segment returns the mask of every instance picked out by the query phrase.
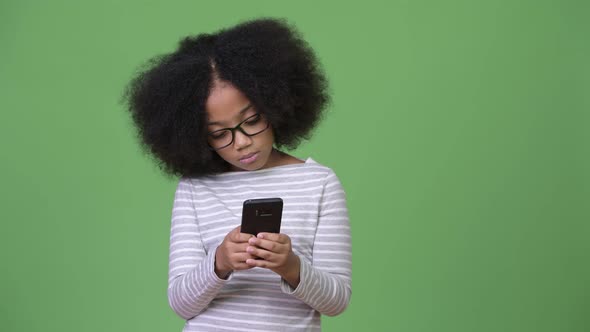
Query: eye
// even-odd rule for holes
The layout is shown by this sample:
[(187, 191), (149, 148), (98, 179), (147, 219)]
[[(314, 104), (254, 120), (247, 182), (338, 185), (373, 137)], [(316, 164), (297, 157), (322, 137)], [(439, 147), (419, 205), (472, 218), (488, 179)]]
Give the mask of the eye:
[(228, 131), (226, 130), (220, 130), (222, 131), (213, 132), (208, 135), (213, 139), (221, 139), (228, 135)]
[(252, 124), (256, 124), (260, 119), (260, 115), (259, 116), (258, 114), (254, 116), (249, 120), (244, 123), (251, 125)]

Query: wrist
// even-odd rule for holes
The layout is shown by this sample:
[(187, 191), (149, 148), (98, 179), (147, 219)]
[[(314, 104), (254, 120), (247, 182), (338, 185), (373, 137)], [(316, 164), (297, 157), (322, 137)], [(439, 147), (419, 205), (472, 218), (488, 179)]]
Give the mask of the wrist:
[(282, 271), (278, 271), (278, 273), (291, 287), (295, 288), (299, 285), (300, 279), (300, 258), (296, 254), (292, 253), (291, 254), (288, 260), (288, 264), (286, 264), (286, 268)]
[(230, 269), (225, 268), (221, 262), (219, 252), (219, 248), (218, 248), (215, 253), (214, 267), (214, 271), (219, 278), (222, 279), (227, 279), (232, 270)]

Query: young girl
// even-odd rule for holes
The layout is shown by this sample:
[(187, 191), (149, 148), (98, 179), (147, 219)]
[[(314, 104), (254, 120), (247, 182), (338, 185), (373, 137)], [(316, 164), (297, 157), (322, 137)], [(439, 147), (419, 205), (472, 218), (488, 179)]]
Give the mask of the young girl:
[[(180, 177), (173, 204), (170, 245), (168, 295), (170, 306), (186, 323), (183, 331), (320, 331), (320, 315), (338, 315), (347, 307), (351, 294), (351, 245), (349, 223), (344, 190), (333, 171), (309, 158), (302, 160), (281, 151), (281, 147), (293, 148), (312, 132), (329, 100), (326, 80), (312, 50), (296, 31), (283, 20), (259, 18), (215, 33), (183, 38), (175, 52), (154, 58), (129, 84), (125, 96), (144, 147), (159, 159), (161, 167), (168, 173)], [(273, 233), (245, 234), (240, 231), (242, 204), (246, 199), (280, 197), (284, 203), (280, 234)]]

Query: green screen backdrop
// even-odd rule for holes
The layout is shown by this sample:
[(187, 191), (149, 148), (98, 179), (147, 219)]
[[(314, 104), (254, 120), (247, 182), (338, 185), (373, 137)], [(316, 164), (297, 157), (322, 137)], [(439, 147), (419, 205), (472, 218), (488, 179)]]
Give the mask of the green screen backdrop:
[(0, 2), (0, 199), (0, 331), (17, 332), (181, 331), (183, 323), (168, 306), (166, 297), (169, 231), (172, 202), (177, 179), (164, 176), (150, 158), (142, 153), (130, 120), (119, 101), (124, 87), (135, 71), (150, 57), (173, 50), (182, 36), (212, 31), (258, 16), (284, 17), (297, 26), (318, 54), (330, 80), (333, 100), (326, 117), (311, 139), (291, 153), (301, 158), (311, 157), (335, 170), (347, 191), (353, 238), (353, 294), (350, 306), (341, 316), (322, 318), (324, 331), (531, 331), (590, 332), (590, 4), (586, 1), (517, 1), (222, 1), (5, 1)]

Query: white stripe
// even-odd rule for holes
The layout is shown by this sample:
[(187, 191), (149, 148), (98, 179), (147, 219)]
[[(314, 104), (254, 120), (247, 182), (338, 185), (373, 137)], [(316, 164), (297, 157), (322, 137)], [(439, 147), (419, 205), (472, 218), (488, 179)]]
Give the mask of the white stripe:
[(195, 185), (195, 190), (199, 190), (201, 188), (206, 191), (232, 190), (237, 190), (243, 188), (263, 188), (281, 186), (286, 186), (299, 185), (311, 183), (323, 183), (323, 179), (314, 179), (305, 181), (294, 179), (294, 181), (288, 182), (278, 182), (276, 183), (270, 182), (265, 176), (264, 183), (260, 183), (260, 181), (255, 181), (256, 184), (238, 184), (234, 183), (230, 186), (225, 187), (223, 186), (216, 186), (206, 185), (208, 186)]
[(327, 254), (349, 254), (350, 256), (350, 252), (346, 250), (314, 250), (315, 255), (316, 254), (318, 253)]
[(350, 229), (351, 228), (347, 225), (322, 225), (321, 228), (323, 230), (332, 229), (336, 230), (349, 231)]
[[(323, 200), (322, 205), (330, 205), (334, 204), (341, 205), (345, 205), (346, 203), (346, 199), (344, 198), (337, 198), (339, 199), (334, 199), (330, 200), (324, 199), (324, 202)], [(328, 197), (326, 196), (328, 195), (324, 195), (324, 198)]]
[(238, 295), (230, 294), (220, 294), (219, 293), (218, 298), (235, 298), (239, 297), (240, 298), (259, 299), (263, 299), (267, 301), (273, 301), (289, 303), (293, 303), (295, 304), (300, 303), (300, 301), (293, 298), (282, 298), (263, 296), (248, 295), (242, 294)]
[[(208, 229), (202, 231), (202, 235), (213, 232), (217, 232), (221, 230), (224, 236), (236, 227), (232, 225), (224, 225), (224, 226)], [(219, 235), (218, 233), (217, 235), (213, 235), (215, 236)]]
[[(238, 193), (216, 193), (216, 197), (234, 197), (239, 195), (242, 196), (255, 195), (259, 196), (264, 195), (276, 195), (278, 196), (282, 195), (286, 195), (290, 193), (297, 193), (308, 192), (312, 193), (322, 189), (322, 186), (313, 187), (300, 189), (287, 189), (283, 188), (276, 190), (256, 191), (250, 190), (242, 191)], [(210, 195), (210, 193), (197, 193), (196, 196), (201, 196)]]
[(346, 267), (328, 266), (330, 267), (324, 266), (319, 266), (318, 268), (325, 272), (335, 272), (339, 271), (341, 273), (349, 274), (351, 270), (350, 267)]
[(347, 259), (326, 259), (314, 258), (314, 263), (321, 262), (339, 262), (347, 264), (351, 264), (351, 261)]
[(334, 187), (339, 187), (341, 186), (340, 183), (336, 182), (331, 182), (333, 183), (328, 183), (325, 187), (326, 189)]
[(171, 246), (177, 246), (181, 244), (187, 244), (194, 245), (198, 243), (194, 240), (175, 240), (172, 244), (171, 242)]
[(225, 214), (228, 212), (224, 210), (223, 210), (221, 211), (220, 211), (208, 214), (200, 215), (199, 218), (203, 219), (218, 215)]
[(195, 267), (196, 266), (192, 264), (190, 265), (183, 265), (177, 266), (171, 269), (169, 273), (172, 274), (174, 273), (171, 273), (177, 270), (186, 269), (191, 269)]
[(174, 207), (172, 211), (173, 213), (179, 211), (193, 211), (193, 208), (191, 207)]
[[(319, 198), (323, 196), (320, 194), (315, 194), (313, 195), (289, 195), (288, 198), (289, 200), (302, 199), (310, 199), (314, 200)], [(211, 197), (207, 198), (203, 198), (199, 200), (195, 200), (196, 203), (201, 204), (205, 203), (209, 201), (219, 201), (219, 197)], [(230, 203), (234, 203), (238, 202), (242, 204), (245, 199), (243, 198), (241, 199), (224, 199), (223, 202), (228, 204)], [(329, 195), (324, 195), (325, 198)]]
[[(270, 307), (267, 305), (258, 304), (250, 303), (240, 303), (230, 302), (232, 303), (227, 303), (228, 306), (241, 306), (249, 308), (259, 308), (266, 309)], [(298, 312), (303, 312), (308, 313), (314, 310), (310, 307), (309, 306), (308, 309), (301, 308), (295, 307), (295, 308), (283, 306), (280, 307), (274, 307), (275, 309), (280, 310)]]
[[(215, 219), (206, 221), (199, 221), (199, 226), (203, 229), (209, 228), (207, 226), (218, 224), (222, 224), (226, 222), (231, 221), (235, 228), (240, 224), (241, 220), (241, 215), (236, 217), (232, 217)], [(300, 213), (299, 216), (295, 218), (291, 218), (285, 217), (282, 218), (282, 225), (289, 222), (302, 223), (302, 218)], [(314, 218), (315, 214), (308, 214), (306, 219)], [(344, 220), (348, 220), (346, 217)]]
[(191, 257), (183, 256), (181, 257), (180, 257), (173, 259), (169, 262), (170, 265), (174, 265), (179, 261), (187, 260), (191, 262), (193, 262), (195, 261), (195, 257)]
[(334, 242), (320, 241), (316, 241), (315, 240), (314, 245), (325, 246), (334, 246), (346, 248), (350, 248), (351, 246), (351, 244), (346, 242)]
[(178, 223), (180, 224), (176, 224), (170, 229), (173, 231), (175, 231), (179, 229), (186, 228), (190, 229), (194, 229), (198, 230), (198, 226), (194, 223)]
[[(218, 329), (221, 329), (235, 331), (253, 332), (268, 331), (273, 332), (276, 330), (261, 330), (260, 328), (254, 329), (248, 329), (242, 326), (235, 328), (227, 326), (220, 327), (222, 326), (214, 324), (209, 324), (201, 322), (189, 320), (188, 323), (189, 328), (192, 327), (209, 327), (213, 329), (211, 330), (217, 331), (221, 331)], [(200, 332), (205, 330), (200, 329), (194, 330), (192, 330), (192, 329), (188, 331), (191, 331)], [(210, 319), (214, 319), (213, 320), (217, 319), (216, 317)], [(206, 331), (212, 331), (207, 329)]]
[[(250, 312), (246, 312), (242, 310), (239, 311), (237, 310), (221, 309), (215, 308), (208, 308), (207, 311), (214, 311), (233, 314), (238, 315), (257, 316), (260, 317), (275, 317), (287, 319), (291, 319), (294, 317), (291, 315), (283, 315), (275, 313), (271, 314), (259, 313)], [(266, 309), (280, 309), (273, 306), (262, 306)]]
[(203, 241), (207, 243), (213, 240), (218, 238), (220, 239), (224, 238), (227, 234), (217, 234), (209, 237), (205, 237), (204, 236)]
[(336, 209), (332, 209), (320, 210), (320, 213), (323, 215), (331, 213), (340, 212), (348, 212), (347, 208), (334, 208)]
[[(265, 321), (248, 321), (249, 324), (271, 325), (273, 326), (292, 327), (308, 327), (308, 325), (287, 324), (281, 323), (276, 323)], [(230, 322), (235, 322), (243, 324), (244, 322), (243, 320), (237, 319), (228, 318), (221, 316), (214, 316), (210, 319), (217, 320), (218, 320)]]
[(174, 200), (176, 203), (181, 202), (193, 203), (193, 199), (187, 198), (177, 198)]
[[(285, 174), (271, 175), (266, 175), (262, 177), (265, 179), (284, 179), (292, 177), (301, 177), (302, 174), (306, 177), (309, 177), (313, 175), (319, 175), (323, 177), (327, 177), (328, 172), (324, 169), (316, 169), (315, 173), (312, 168), (302, 173), (298, 173), (293, 172)], [(204, 178), (198, 179), (191, 179), (191, 183), (194, 183), (195, 181), (205, 183), (226, 183), (230, 184), (239, 181), (245, 182), (246, 181), (259, 181), (259, 177), (253, 178), (241, 179), (235, 180), (237, 179), (224, 179), (217, 177), (219, 178), (213, 179)]]
[(320, 216), (320, 222), (324, 221), (338, 221), (347, 222), (349, 218), (347, 217), (330, 217)]
[(213, 224), (223, 223), (229, 221), (233, 221), (237, 219), (235, 217), (231, 217), (229, 218), (224, 218), (214, 219), (210, 221), (205, 222), (201, 221), (199, 221), (199, 225), (202, 227), (207, 226)]
[(330, 234), (318, 233), (316, 236), (316, 238), (321, 237), (321, 238), (328, 237), (335, 237), (346, 238), (350, 238), (350, 234)]
[(169, 256), (171, 257), (176, 255), (180, 253), (189, 252), (200, 254), (199, 256), (201, 256), (205, 254), (204, 250), (200, 249), (186, 248), (181, 249), (171, 250)]
[(194, 236), (198, 237), (199, 235), (199, 233), (197, 232), (180, 232), (172, 234), (171, 239), (183, 236)]
[[(226, 205), (219, 203), (215, 204), (206, 206), (207, 207), (198, 207), (197, 210), (199, 214), (199, 217), (201, 217), (200, 213), (219, 208), (226, 210), (235, 211), (242, 211), (243, 204)], [(291, 210), (298, 210), (294, 207), (300, 207), (304, 210), (312, 208), (317, 209), (319, 205), (316, 203), (303, 203), (289, 202), (284, 205)], [(237, 201), (243, 203), (243, 200)]]
[[(282, 292), (279, 287), (267, 288), (246, 287), (242, 288), (240, 288), (239, 291), (254, 291), (272, 293), (277, 293), (282, 294)], [(230, 294), (234, 293), (239, 290), (238, 289), (234, 289), (228, 288), (227, 289), (223, 289), (221, 293), (220, 294)], [(227, 293), (224, 293), (224, 291), (227, 291)]]
[(179, 221), (177, 220), (182, 220), (187, 219), (194, 220), (195, 218), (195, 216), (193, 215), (181, 215), (179, 216), (174, 216), (172, 219), (172, 221), (173, 223)]
[(310, 231), (314, 231), (317, 229), (314, 227), (305, 227), (287, 226), (282, 226), (281, 228), (281, 232), (284, 230), (291, 230), (296, 231), (294, 230)]

